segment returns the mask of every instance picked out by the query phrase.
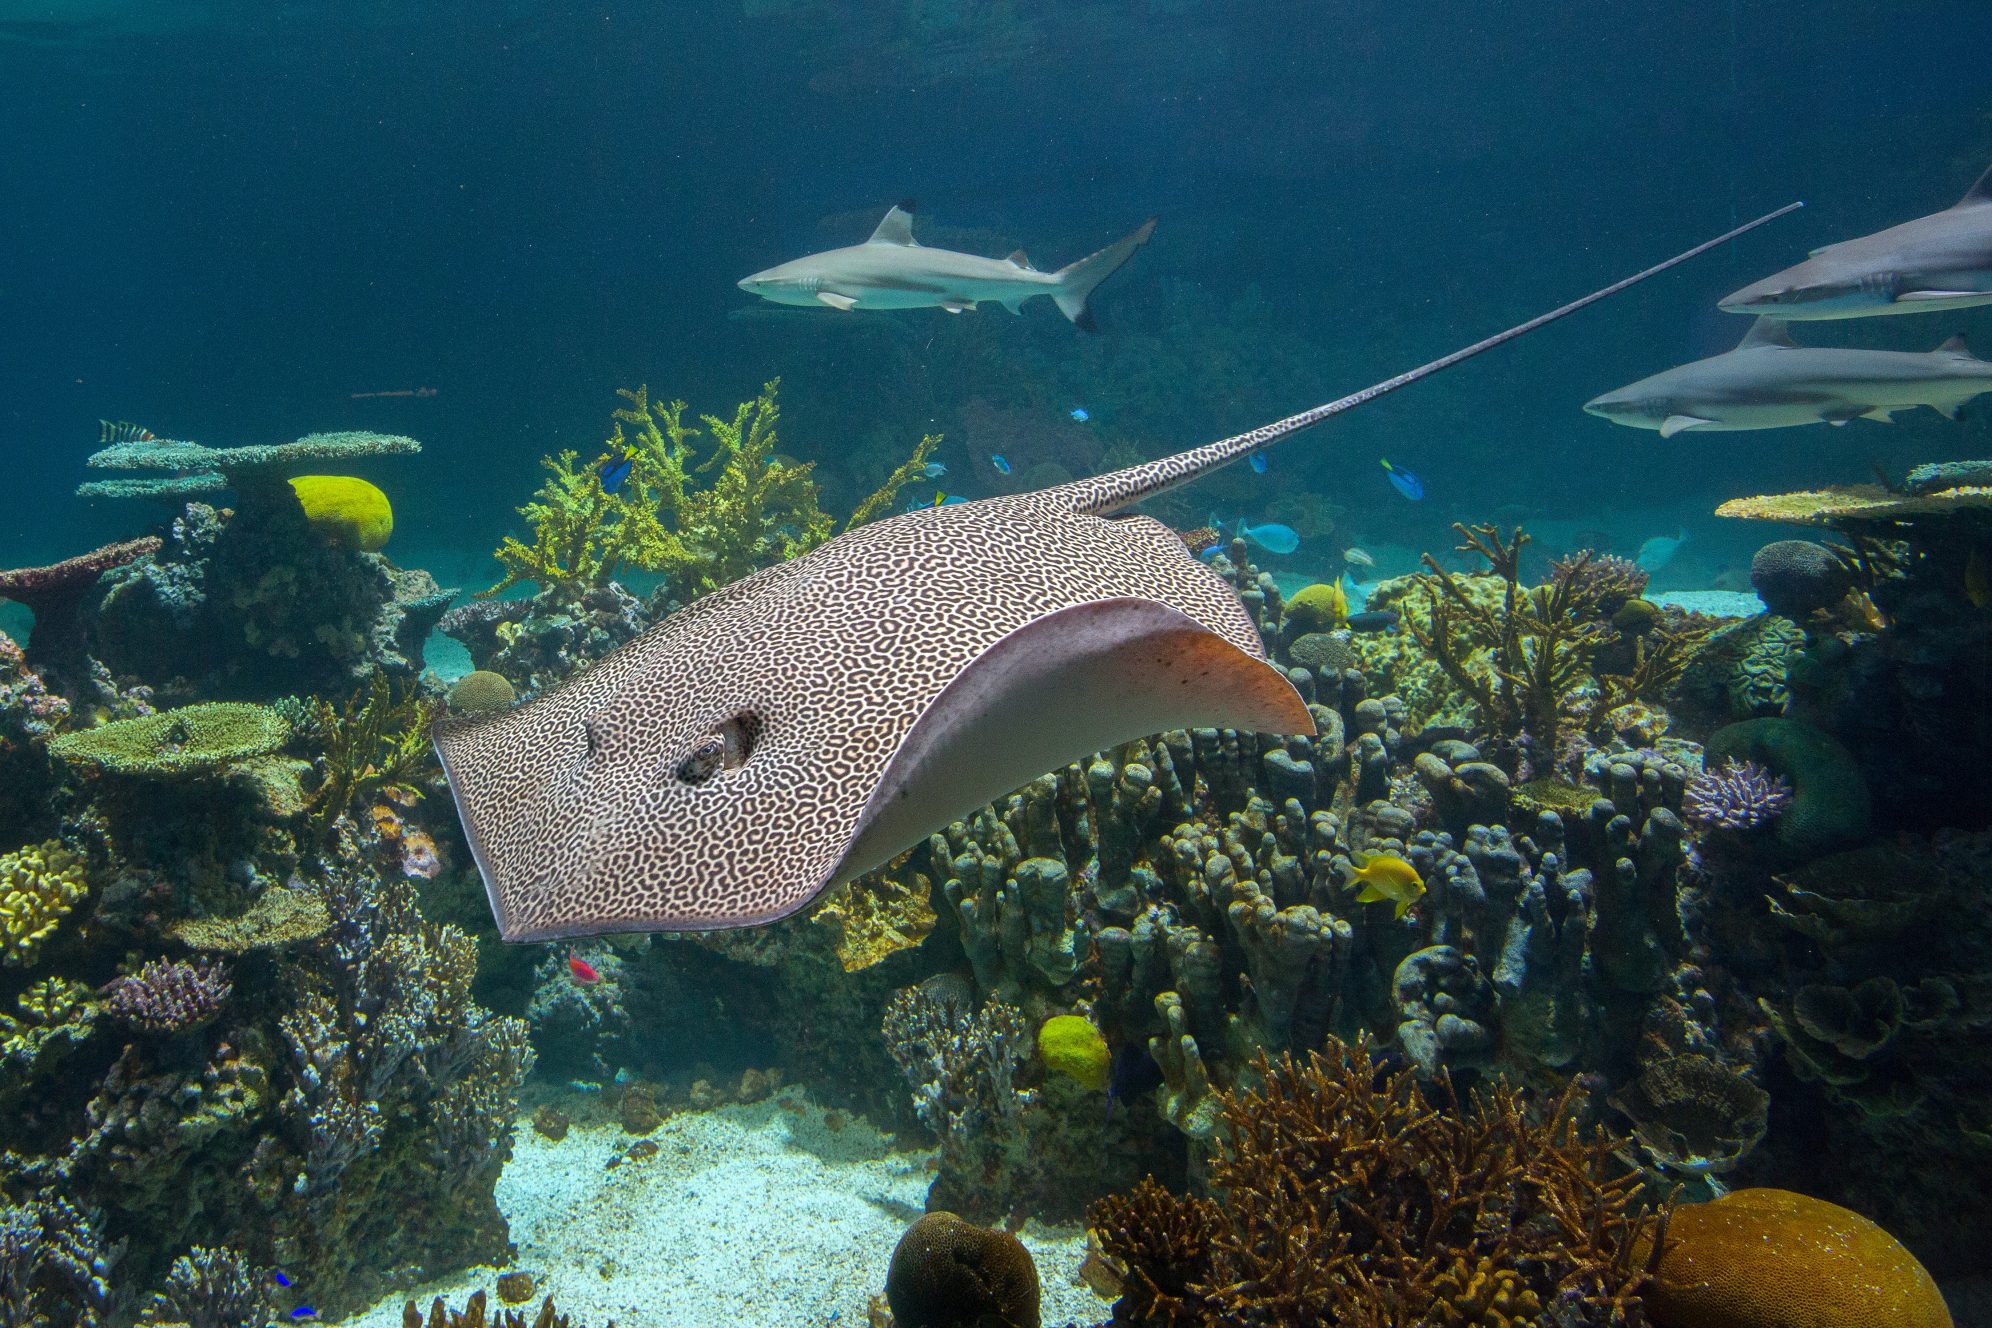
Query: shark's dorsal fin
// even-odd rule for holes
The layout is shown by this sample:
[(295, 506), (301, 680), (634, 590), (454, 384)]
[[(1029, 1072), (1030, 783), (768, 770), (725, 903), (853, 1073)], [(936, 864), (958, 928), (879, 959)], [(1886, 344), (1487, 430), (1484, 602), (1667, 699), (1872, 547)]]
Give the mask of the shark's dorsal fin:
[(913, 238), (911, 229), (914, 206), (910, 199), (892, 207), (885, 215), (867, 242), (871, 244), (886, 244), (902, 246), (915, 246), (917, 242)]
[(1008, 256), (1007, 261), (1013, 266), (1027, 270), (1035, 270), (1032, 266), (1024, 249), (1018, 248)]
[(1769, 346), (1787, 348), (1796, 348), (1797, 344), (1794, 340), (1786, 321), (1761, 315), (1746, 332), (1736, 348), (1743, 349)]
[(1983, 173), (1956, 206), (1963, 207), (1987, 204), (1992, 204), (1992, 166)]
[(1936, 353), (1958, 354), (1967, 356), (1971, 355), (1970, 348), (1963, 333), (1957, 333), (1949, 337), (1936, 349)]

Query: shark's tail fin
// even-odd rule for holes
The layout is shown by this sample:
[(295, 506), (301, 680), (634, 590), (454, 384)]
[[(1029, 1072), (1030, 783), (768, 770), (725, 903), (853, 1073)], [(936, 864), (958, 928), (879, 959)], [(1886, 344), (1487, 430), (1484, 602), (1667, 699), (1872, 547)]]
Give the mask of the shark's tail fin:
[(1155, 227), (1156, 219), (1150, 218), (1138, 230), (1107, 247), (1064, 267), (1054, 274), (1059, 283), (1052, 293), (1060, 310), (1082, 330), (1092, 331), (1096, 328), (1088, 306), (1089, 295), (1096, 287), (1128, 260), (1136, 249), (1147, 243)]

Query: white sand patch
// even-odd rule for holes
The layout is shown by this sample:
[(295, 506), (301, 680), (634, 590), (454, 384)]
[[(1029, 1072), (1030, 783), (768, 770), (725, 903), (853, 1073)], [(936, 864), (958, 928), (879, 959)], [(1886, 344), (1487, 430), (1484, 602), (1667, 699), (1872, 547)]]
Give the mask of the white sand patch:
[[(558, 1144), (521, 1123), (512, 1159), (497, 1184), (497, 1198), (518, 1248), (517, 1269), (531, 1273), (562, 1312), (590, 1328), (738, 1328), (864, 1328), (870, 1295), (882, 1292), (892, 1248), (925, 1203), (930, 1152), (900, 1150), (858, 1116), (833, 1132), (824, 1111), (792, 1088), (763, 1103), (676, 1114), (648, 1138), (659, 1146), (656, 1156), (604, 1166), (635, 1140), (614, 1124), (575, 1124)], [(1045, 1325), (1100, 1322), (1108, 1306), (1073, 1280), (1084, 1251), (1083, 1232), (1032, 1224), (1020, 1235), (1038, 1263)], [(403, 1303), (412, 1298), (424, 1312), (437, 1294), (459, 1310), (472, 1291), (484, 1289), (496, 1308), (496, 1269), (480, 1268), (387, 1300), (342, 1322), (355, 1328), (400, 1328)]]

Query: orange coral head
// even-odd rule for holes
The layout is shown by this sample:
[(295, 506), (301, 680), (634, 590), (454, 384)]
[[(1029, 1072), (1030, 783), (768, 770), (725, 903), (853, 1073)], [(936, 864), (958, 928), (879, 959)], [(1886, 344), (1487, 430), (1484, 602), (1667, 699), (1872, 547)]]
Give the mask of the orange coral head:
[(1708, 1203), (1674, 1208), (1653, 1280), (1643, 1293), (1647, 1308), (1660, 1328), (1773, 1328), (1795, 1324), (1827, 1328), (1952, 1328), (1952, 1319), (1933, 1280), (1913, 1254), (1874, 1222), (1848, 1209), (1794, 1192), (1764, 1188), (1738, 1190)]

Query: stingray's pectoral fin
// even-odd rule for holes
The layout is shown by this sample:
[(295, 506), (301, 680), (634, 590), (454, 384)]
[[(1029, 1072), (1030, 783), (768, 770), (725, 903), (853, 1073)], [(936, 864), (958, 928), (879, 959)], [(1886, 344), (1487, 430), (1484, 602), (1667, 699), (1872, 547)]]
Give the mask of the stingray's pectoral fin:
[(1282, 672), (1171, 606), (1144, 598), (1116, 598), (1082, 604), (1041, 616), (993, 644), (940, 691), (900, 742), (868, 804), (833, 879), (847, 879), (887, 860), (951, 821), (1037, 777), (1090, 753), (1171, 729), (1205, 726), (1312, 735), (1317, 729), (1305, 702)]

